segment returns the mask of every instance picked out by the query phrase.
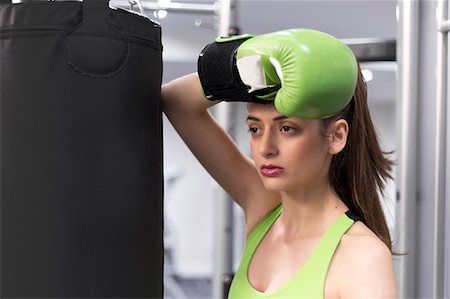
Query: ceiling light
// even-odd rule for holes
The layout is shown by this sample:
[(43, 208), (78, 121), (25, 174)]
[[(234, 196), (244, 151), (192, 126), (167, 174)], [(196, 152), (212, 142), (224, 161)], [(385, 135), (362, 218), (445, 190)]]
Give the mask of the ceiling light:
[(367, 69), (363, 69), (361, 72), (366, 82), (371, 82), (369, 81), (373, 80), (373, 72), (371, 70)]
[(167, 10), (156, 10), (155, 12), (154, 10), (154, 14), (153, 12), (155, 18), (164, 19), (167, 15), (168, 14)]

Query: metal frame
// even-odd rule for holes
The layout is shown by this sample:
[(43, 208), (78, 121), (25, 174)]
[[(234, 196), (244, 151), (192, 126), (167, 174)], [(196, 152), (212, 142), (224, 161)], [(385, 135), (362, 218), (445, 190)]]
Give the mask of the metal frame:
[(221, 2), (225, 2), (220, 0), (212, 4), (188, 3), (181, 3), (162, 1), (164, 2), (142, 2), (144, 9), (153, 10), (165, 10), (175, 12), (180, 12), (203, 13), (215, 13), (220, 10)]
[[(224, 191), (220, 189), (216, 204), (217, 220), (215, 225), (216, 239), (216, 257), (213, 277), (212, 294), (212, 299), (221, 299), (225, 297), (226, 291), (226, 287), (229, 283), (226, 279), (228, 274), (233, 271), (233, 201), (229, 195)], [(232, 16), (232, 0), (222, 0), (216, 13), (218, 17), (218, 23), (217, 30), (218, 36), (228, 36), (230, 32)], [(231, 105), (223, 103), (217, 107), (218, 111), (218, 121), (229, 134), (233, 137), (235, 134), (235, 127), (232, 121)]]
[(342, 39), (341, 41), (347, 44), (353, 52), (359, 62), (389, 61), (396, 61), (396, 39), (368, 38), (355, 38), (353, 39)]
[[(205, 14), (217, 13), (221, 8), (221, 2), (225, 1), (218, 0), (212, 4), (190, 3), (179, 3), (168, 1), (148, 2), (150, 1), (139, 1), (144, 10), (151, 10), (155, 11), (159, 10), (163, 10), (175, 12), (190, 13), (207, 13)], [(110, 0), (110, 5), (113, 6), (127, 9), (130, 7), (122, 0)]]
[[(444, 236), (445, 234), (444, 254), (445, 254), (443, 262), (445, 268), (443, 273), (444, 291), (444, 298), (450, 298), (450, 284), (448, 283), (450, 280), (450, 187), (446, 184), (445, 201), (445, 227)], [(446, 126), (447, 130), (446, 141), (447, 146), (446, 151), (446, 173), (445, 173), (447, 182), (450, 178), (450, 146), (447, 145), (450, 141), (450, 112), (449, 93), (447, 89), (446, 99), (447, 103), (447, 121)], [(441, 24), (441, 29), (445, 29), (447, 32), (447, 79), (445, 83), (447, 87), (450, 85), (450, 76), (448, 75), (450, 71), (450, 66), (449, 61), (450, 51), (448, 35), (448, 31), (450, 30), (450, 20), (444, 20)], [(450, 5), (447, 4), (447, 19), (450, 15)]]
[[(444, 297), (445, 275), (445, 246), (447, 235), (445, 222), (446, 214), (445, 210), (446, 202), (446, 177), (450, 178), (446, 172), (447, 165), (446, 160), (446, 151), (448, 114), (447, 109), (448, 89), (447, 91), (448, 77), (448, 34), (449, 30), (448, 9), (448, 0), (439, 0), (437, 4), (437, 83), (436, 87), (437, 91), (436, 108), (436, 141), (435, 174), (436, 178), (435, 182), (434, 205), (433, 256), (433, 261), (432, 273), (433, 277), (432, 294), (433, 298), (440, 298)], [(449, 205), (447, 195), (447, 206)]]
[(399, 19), (397, 56), (398, 65), (397, 108), (397, 133), (400, 144), (398, 149), (399, 157), (399, 164), (397, 178), (398, 205), (397, 210), (397, 230), (402, 233), (397, 239), (395, 245), (396, 251), (408, 254), (400, 259), (398, 271), (398, 290), (400, 299), (414, 297), (415, 273), (416, 266), (415, 261), (417, 257), (415, 242), (416, 229), (415, 231), (417, 196), (417, 134), (418, 80), (419, 8), (419, 1), (411, 0), (399, 0), (397, 4)]

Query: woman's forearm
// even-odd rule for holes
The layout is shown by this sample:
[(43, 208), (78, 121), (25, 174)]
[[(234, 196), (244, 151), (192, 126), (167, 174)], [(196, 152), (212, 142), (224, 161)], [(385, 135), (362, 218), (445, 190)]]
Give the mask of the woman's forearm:
[(176, 79), (162, 86), (162, 90), (163, 110), (170, 119), (179, 116), (185, 117), (198, 115), (199, 114), (205, 113), (208, 108), (216, 104), (217, 102), (207, 100), (204, 96), (200, 82), (197, 73), (193, 73)]

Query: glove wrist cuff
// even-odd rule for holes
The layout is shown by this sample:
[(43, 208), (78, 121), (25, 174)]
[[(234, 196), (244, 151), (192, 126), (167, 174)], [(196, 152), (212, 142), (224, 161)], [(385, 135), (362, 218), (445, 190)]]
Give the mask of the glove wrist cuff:
[(248, 92), (248, 87), (242, 81), (237, 70), (236, 63), (236, 52), (238, 47), (244, 42), (253, 36), (246, 35), (228, 38), (219, 38), (213, 43), (207, 45), (202, 51), (199, 56), (198, 63), (198, 72), (201, 84), (205, 95), (207, 99), (213, 101), (217, 100), (226, 101), (251, 101), (251, 96)]

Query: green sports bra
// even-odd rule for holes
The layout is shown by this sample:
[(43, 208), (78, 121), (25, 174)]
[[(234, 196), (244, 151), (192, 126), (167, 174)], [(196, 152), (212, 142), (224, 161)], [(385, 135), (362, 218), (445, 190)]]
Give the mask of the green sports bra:
[(343, 214), (338, 219), (325, 233), (320, 240), (313, 252), (304, 264), (289, 281), (276, 290), (269, 292), (259, 292), (250, 285), (247, 274), (249, 265), (252, 257), (256, 249), (272, 225), (282, 212), (282, 206), (280, 205), (262, 219), (251, 231), (247, 238), (243, 254), (240, 265), (233, 279), (229, 293), (228, 299), (246, 299), (269, 298), (324, 298), (324, 286), (328, 268), (334, 253), (342, 237), (357, 219), (357, 216), (350, 211)]

